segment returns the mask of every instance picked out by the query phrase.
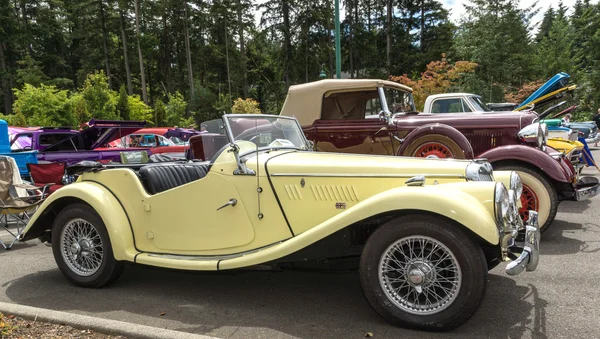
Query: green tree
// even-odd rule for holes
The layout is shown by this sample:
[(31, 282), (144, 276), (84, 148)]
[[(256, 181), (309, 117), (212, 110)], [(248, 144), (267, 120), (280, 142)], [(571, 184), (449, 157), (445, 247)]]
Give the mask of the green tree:
[(166, 111), (165, 106), (162, 100), (157, 98), (156, 103), (154, 109), (154, 119), (155, 125), (160, 127), (165, 126), (166, 115)]
[(24, 117), (30, 125), (39, 126), (53, 126), (57, 125), (64, 126), (75, 126), (77, 123), (69, 106), (68, 92), (65, 90), (59, 90), (52, 86), (41, 84), (38, 88), (29, 84), (25, 84), (22, 90), (16, 89), (15, 94), (16, 99), (13, 106), (15, 113)]
[(176, 126), (181, 127), (184, 122), (187, 105), (182, 94), (178, 91), (173, 95), (169, 95), (169, 100), (165, 106), (166, 118), (166, 122), (167, 126)]
[(46, 82), (49, 78), (44, 73), (42, 69), (42, 63), (33, 59), (28, 53), (25, 58), (17, 62), (20, 67), (17, 71), (17, 83), (21, 85), (28, 84), (37, 87)]
[(128, 110), (130, 113), (130, 119), (137, 121), (145, 121), (151, 124), (154, 124), (153, 114), (153, 110), (141, 100), (139, 95), (133, 95), (128, 97)]
[(89, 74), (83, 85), (83, 87), (80, 91), (86, 103), (87, 111), (90, 112), (93, 118), (107, 120), (113, 120), (117, 118), (117, 93), (109, 89), (107, 78), (103, 71), (99, 71)]
[(455, 44), (458, 56), (461, 60), (467, 60), (477, 63), (479, 66), (476, 72), (478, 92), (486, 97), (488, 101), (502, 101), (504, 87), (517, 86), (522, 82), (535, 77), (534, 58), (534, 52), (529, 31), (531, 17), (537, 12), (533, 7), (522, 9), (518, 8), (516, 2), (511, 0), (497, 0), (493, 1), (481, 0), (471, 0), (469, 4), (465, 4), (466, 15), (460, 26)]
[(130, 101), (129, 96), (126, 89), (124, 85), (121, 85), (119, 92), (119, 95), (117, 104), (116, 108), (119, 115), (121, 119), (126, 120), (130, 120), (131, 113), (130, 112)]

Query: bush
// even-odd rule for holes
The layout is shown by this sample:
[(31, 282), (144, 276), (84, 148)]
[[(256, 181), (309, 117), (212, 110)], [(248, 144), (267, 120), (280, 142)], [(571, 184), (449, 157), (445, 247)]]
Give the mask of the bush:
[(187, 107), (187, 103), (184, 99), (182, 94), (178, 91), (173, 95), (169, 95), (169, 100), (165, 108), (166, 116), (166, 122), (168, 126), (177, 126), (181, 127), (184, 122), (185, 116), (185, 112)]
[(139, 95), (133, 95), (128, 97), (127, 111), (129, 112), (129, 119), (127, 120), (146, 121), (150, 123), (150, 124), (154, 124), (153, 117), (153, 110), (147, 105), (142, 101)]
[(102, 70), (88, 75), (80, 92), (84, 99), (85, 99), (87, 111), (90, 112), (93, 118), (107, 120), (115, 120), (117, 117), (117, 112), (116, 108), (118, 99), (118, 96), (116, 92), (109, 89), (108, 83), (108, 79)]
[(77, 123), (70, 108), (68, 94), (67, 90), (58, 90), (53, 86), (49, 86), (42, 84), (38, 88), (29, 84), (25, 84), (22, 90), (15, 90), (16, 99), (13, 105), (13, 109), (17, 115), (21, 115), (26, 120), (29, 125), (40, 126), (51, 126), (55, 125), (66, 126), (75, 126)]
[(245, 99), (239, 98), (235, 100), (231, 110), (232, 113), (237, 113), (256, 114), (260, 114), (261, 112), (258, 102), (250, 98)]
[(162, 100), (160, 99), (159, 98), (156, 102), (154, 110), (154, 117), (156, 126), (165, 126), (166, 115), (165, 106)]

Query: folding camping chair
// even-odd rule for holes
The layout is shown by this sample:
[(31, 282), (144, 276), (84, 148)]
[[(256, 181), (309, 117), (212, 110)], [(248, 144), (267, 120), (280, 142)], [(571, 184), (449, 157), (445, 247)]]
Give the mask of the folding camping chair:
[[(6, 231), (13, 239), (10, 243), (6, 243), (0, 238), (0, 244), (6, 249), (10, 249), (20, 236), (30, 217), (30, 214), (34, 213), (37, 208), (43, 201), (46, 190), (51, 185), (47, 185), (41, 188), (41, 194), (39, 187), (21, 183), (21, 180), (14, 177), (15, 173), (19, 174), (16, 162), (10, 157), (0, 156), (0, 230)], [(15, 224), (16, 231), (10, 228), (10, 224)], [(19, 191), (27, 193), (20, 196)], [(29, 192), (36, 192), (30, 196)]]
[(28, 163), (27, 167), (34, 185), (40, 189), (47, 187), (47, 195), (51, 194), (63, 186), (63, 178), (66, 168), (66, 163), (62, 162), (56, 163), (37, 163), (39, 164)]

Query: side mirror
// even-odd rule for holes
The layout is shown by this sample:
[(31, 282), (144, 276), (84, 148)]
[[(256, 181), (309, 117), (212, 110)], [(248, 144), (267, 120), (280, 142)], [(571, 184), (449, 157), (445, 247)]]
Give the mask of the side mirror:
[(308, 142), (308, 149), (314, 151), (314, 146), (315, 146), (313, 141), (311, 140), (306, 141)]

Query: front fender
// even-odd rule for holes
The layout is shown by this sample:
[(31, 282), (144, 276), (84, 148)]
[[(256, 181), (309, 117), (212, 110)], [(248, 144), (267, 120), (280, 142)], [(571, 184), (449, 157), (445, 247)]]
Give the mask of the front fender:
[(111, 242), (114, 255), (117, 260), (125, 260), (132, 261), (137, 253), (134, 242), (131, 226), (128, 217), (118, 199), (108, 190), (100, 184), (89, 182), (78, 182), (64, 187), (58, 190), (51, 195), (44, 201), (28, 223), (19, 240), (24, 241), (37, 238), (44, 236), (46, 232), (51, 230), (55, 219), (62, 209), (73, 203), (81, 202), (89, 205), (96, 211), (103, 221), (107, 229)]
[(439, 134), (447, 137), (456, 142), (463, 152), (466, 159), (474, 159), (474, 153), (471, 145), (467, 138), (457, 129), (448, 125), (437, 123), (433, 124), (428, 124), (418, 127), (413, 130), (405, 137), (396, 154), (399, 155), (403, 155), (406, 150), (412, 142), (423, 136), (430, 134)]
[(558, 162), (559, 160), (555, 159), (547, 153), (543, 151), (533, 147), (521, 145), (498, 146), (479, 155), (478, 158), (485, 158), (492, 164), (502, 161), (517, 161), (529, 164), (539, 169), (555, 181), (563, 183), (571, 183), (572, 181), (570, 175)]
[(493, 204), (495, 182), (463, 182), (461, 183), (443, 184), (419, 187), (415, 186), (404, 186), (388, 190), (368, 198), (353, 207), (290, 239), (257, 252), (233, 258), (224, 259), (219, 262), (219, 269), (230, 269), (250, 266), (275, 260), (298, 251), (348, 226), (366, 219), (391, 212), (401, 213), (406, 210), (412, 213), (431, 213), (446, 217), (460, 224), (491, 245), (499, 245), (499, 232), (493, 216), (488, 209), (494, 210), (492, 206), (486, 207), (480, 199), (484, 199), (486, 204)]

